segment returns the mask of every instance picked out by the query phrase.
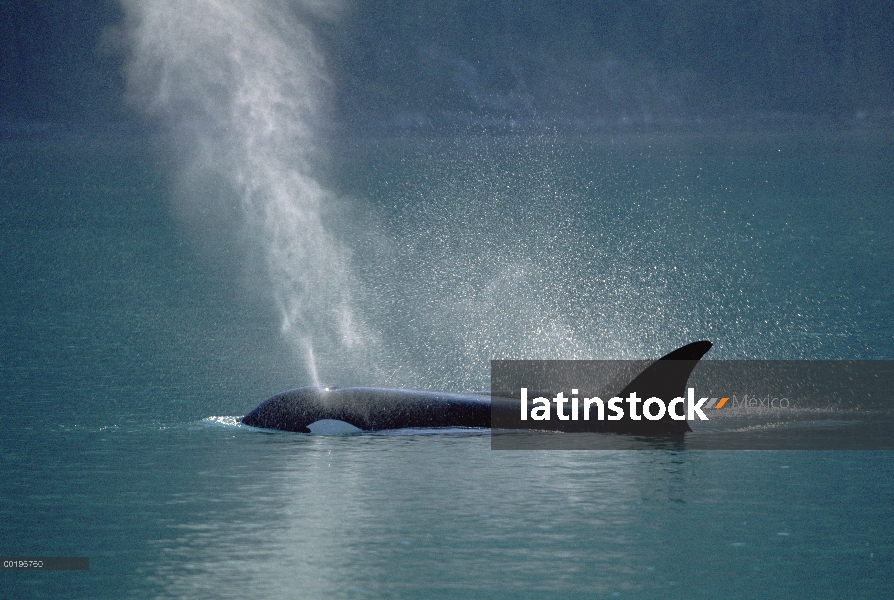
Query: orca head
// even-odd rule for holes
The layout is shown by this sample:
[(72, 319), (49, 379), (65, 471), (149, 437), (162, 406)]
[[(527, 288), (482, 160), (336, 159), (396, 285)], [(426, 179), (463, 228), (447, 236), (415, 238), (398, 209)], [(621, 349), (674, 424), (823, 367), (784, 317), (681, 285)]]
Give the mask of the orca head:
[(308, 425), (321, 420), (329, 419), (333, 416), (327, 410), (327, 397), (330, 393), (339, 388), (331, 387), (308, 386), (289, 390), (270, 397), (262, 402), (242, 418), (242, 423), (249, 426), (295, 432), (310, 433)]

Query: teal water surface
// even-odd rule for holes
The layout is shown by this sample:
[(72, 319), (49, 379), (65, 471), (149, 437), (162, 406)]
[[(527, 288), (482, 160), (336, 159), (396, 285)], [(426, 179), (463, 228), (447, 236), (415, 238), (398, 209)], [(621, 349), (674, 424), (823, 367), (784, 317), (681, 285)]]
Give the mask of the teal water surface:
[(329, 437), (261, 433), (207, 424), (185, 424), (172, 427), (66, 429), (25, 441), (10, 451), (3, 483), (5, 548), (24, 554), (90, 556), (89, 572), (4, 573), (4, 588), (16, 597), (83, 597), (517, 598), (885, 597), (891, 592), (893, 465), (887, 452), (491, 452), (487, 435), (454, 435)]
[[(0, 572), (4, 598), (297, 597), (308, 598), (889, 597), (894, 579), (894, 461), (890, 452), (492, 452), (487, 434), (322, 437), (261, 432), (230, 424), (267, 395), (310, 382), (304, 365), (280, 337), (276, 311), (251, 275), (250, 260), (226, 216), (208, 216), (198, 234), (173, 197), (165, 163), (147, 141), (67, 137), (3, 141), (0, 381), (4, 414), (0, 492), (0, 555), (89, 556), (88, 572)], [(563, 139), (536, 137), (401, 139), (332, 142), (336, 161), (324, 184), (363, 205), (342, 228), (357, 243), (356, 272), (366, 291), (356, 302), (405, 368), (391, 379), (360, 382), (456, 391), (487, 388), (490, 358), (647, 358), (693, 339), (710, 338), (715, 358), (890, 359), (894, 350), (892, 303), (893, 170), (884, 134), (640, 136)], [(361, 235), (364, 228), (378, 232), (383, 242)]]

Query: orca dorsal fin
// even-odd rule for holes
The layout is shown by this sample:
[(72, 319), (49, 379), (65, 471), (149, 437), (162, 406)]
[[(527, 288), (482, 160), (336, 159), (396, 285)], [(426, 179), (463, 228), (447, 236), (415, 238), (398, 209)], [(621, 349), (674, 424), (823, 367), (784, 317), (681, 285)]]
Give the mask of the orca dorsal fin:
[(691, 343), (677, 349), (660, 358), (659, 361), (668, 360), (691, 360), (698, 361), (714, 346), (710, 341), (704, 340)]
[[(633, 392), (642, 400), (654, 397), (661, 398), (666, 403), (677, 397), (685, 397), (688, 380), (697, 363), (713, 347), (710, 341), (697, 341), (676, 349), (653, 363), (629, 383), (617, 396), (625, 399)], [(634, 420), (627, 414), (621, 421), (607, 422), (607, 431), (637, 435), (678, 435), (692, 430), (685, 420), (674, 420), (667, 413), (662, 419), (654, 421), (644, 419)]]

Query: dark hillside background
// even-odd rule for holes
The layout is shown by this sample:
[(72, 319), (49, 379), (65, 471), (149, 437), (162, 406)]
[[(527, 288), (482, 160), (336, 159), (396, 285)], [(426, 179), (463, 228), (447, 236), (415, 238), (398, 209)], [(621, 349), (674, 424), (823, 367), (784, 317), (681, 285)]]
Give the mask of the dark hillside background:
[[(312, 23), (326, 51), (330, 74), (336, 86), (334, 122), (350, 129), (430, 129), (474, 125), (510, 128), (566, 126), (587, 129), (635, 127), (680, 128), (747, 125), (777, 127), (811, 125), (845, 127), (891, 124), (894, 107), (894, 10), (890, 1), (792, 0), (609, 0), (597, 2), (493, 2), (410, 0), (381, 1), (346, 4), (338, 20)], [(5, 0), (0, 8), (0, 119), (7, 128), (35, 127), (48, 121), (76, 126), (127, 122), (133, 118), (124, 103), (123, 58), (103, 34), (123, 17), (118, 3), (81, 0), (54, 2)]]

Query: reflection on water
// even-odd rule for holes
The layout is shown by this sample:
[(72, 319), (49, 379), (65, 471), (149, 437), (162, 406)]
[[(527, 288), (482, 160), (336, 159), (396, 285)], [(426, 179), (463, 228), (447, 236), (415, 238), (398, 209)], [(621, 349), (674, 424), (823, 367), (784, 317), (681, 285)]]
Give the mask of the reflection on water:
[[(160, 557), (147, 579), (173, 596), (215, 592), (219, 585), (255, 590), (263, 596), (281, 596), (298, 587), (310, 597), (324, 597), (332, 593), (372, 593), (390, 588), (447, 590), (524, 589), (533, 581), (523, 573), (554, 552), (568, 554), (564, 541), (585, 521), (598, 528), (601, 539), (621, 541), (636, 494), (633, 480), (624, 475), (630, 457), (620, 453), (592, 463), (548, 453), (515, 456), (488, 452), (484, 436), (350, 437), (288, 436), (256, 433), (269, 462), (251, 467), (255, 476), (221, 477), (215, 483), (230, 482), (233, 487), (213, 485), (215, 500), (198, 520), (171, 526), (168, 535), (154, 542)], [(587, 561), (605, 568), (625, 553), (614, 542)], [(207, 504), (209, 489), (203, 486), (189, 494), (178, 494), (177, 502)], [(539, 586), (557, 585), (577, 568), (547, 577), (535, 576)], [(519, 570), (517, 582), (507, 581), (503, 568), (493, 567), (507, 561)]]

